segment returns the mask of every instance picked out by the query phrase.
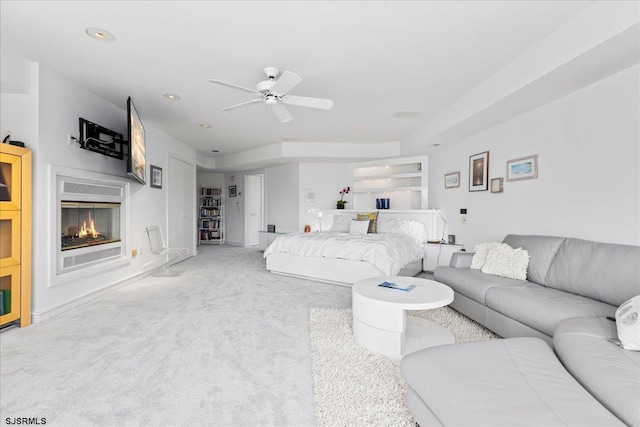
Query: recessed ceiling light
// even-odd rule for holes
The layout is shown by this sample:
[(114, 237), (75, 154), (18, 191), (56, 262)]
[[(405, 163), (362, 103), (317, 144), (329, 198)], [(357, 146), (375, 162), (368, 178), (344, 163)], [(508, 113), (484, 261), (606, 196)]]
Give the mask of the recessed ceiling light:
[(200, 124), (199, 126), (203, 128), (212, 128), (212, 125), (208, 124)]
[(93, 38), (100, 41), (105, 42), (114, 42), (115, 40), (115, 36), (107, 31), (99, 28), (93, 27), (86, 29), (86, 33)]
[(163, 94), (164, 97), (171, 100), (180, 100), (181, 98), (179, 95), (171, 93), (167, 93)]

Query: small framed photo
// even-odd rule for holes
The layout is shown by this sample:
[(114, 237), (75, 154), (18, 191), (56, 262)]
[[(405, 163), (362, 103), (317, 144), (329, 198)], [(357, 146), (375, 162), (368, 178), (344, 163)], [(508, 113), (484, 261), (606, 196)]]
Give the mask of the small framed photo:
[(229, 186), (229, 197), (236, 197), (237, 193), (237, 189), (236, 185), (232, 185), (234, 186)]
[(469, 159), (469, 192), (482, 191), (487, 191), (488, 189), (489, 152), (488, 151), (471, 156)]
[(150, 165), (150, 176), (151, 174), (150, 187), (152, 188), (156, 188), (161, 189), (162, 187), (162, 168), (152, 165)]
[(531, 155), (529, 156), (515, 159), (507, 161), (507, 170), (506, 181), (514, 181), (538, 178), (538, 155)]
[(503, 191), (503, 185), (504, 179), (502, 178), (493, 178), (495, 179), (491, 179), (491, 193), (502, 193)]
[(460, 187), (460, 171), (446, 174), (444, 179), (445, 183), (445, 189), (454, 188)]

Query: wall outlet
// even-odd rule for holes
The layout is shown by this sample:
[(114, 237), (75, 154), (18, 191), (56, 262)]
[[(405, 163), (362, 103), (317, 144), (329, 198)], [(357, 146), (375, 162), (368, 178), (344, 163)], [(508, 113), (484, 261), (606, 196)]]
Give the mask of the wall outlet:
[(67, 138), (68, 145), (72, 146), (76, 146), (76, 145), (78, 142), (78, 137), (76, 137), (70, 134), (68, 134), (68, 140)]

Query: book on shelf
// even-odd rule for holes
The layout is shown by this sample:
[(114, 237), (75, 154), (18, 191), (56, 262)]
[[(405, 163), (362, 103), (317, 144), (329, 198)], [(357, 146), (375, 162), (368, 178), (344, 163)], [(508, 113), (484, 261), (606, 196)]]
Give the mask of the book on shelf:
[(201, 188), (201, 195), (204, 196), (220, 196), (222, 193), (222, 189), (216, 188)]

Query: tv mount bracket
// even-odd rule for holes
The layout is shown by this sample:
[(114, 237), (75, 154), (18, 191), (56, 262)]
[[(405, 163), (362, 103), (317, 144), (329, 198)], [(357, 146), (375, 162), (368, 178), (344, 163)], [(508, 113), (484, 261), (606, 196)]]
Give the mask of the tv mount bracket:
[(124, 150), (123, 146), (128, 143), (123, 139), (123, 135), (91, 122), (82, 118), (79, 118), (80, 133), (79, 142), (81, 148), (84, 149), (122, 160), (124, 159)]

